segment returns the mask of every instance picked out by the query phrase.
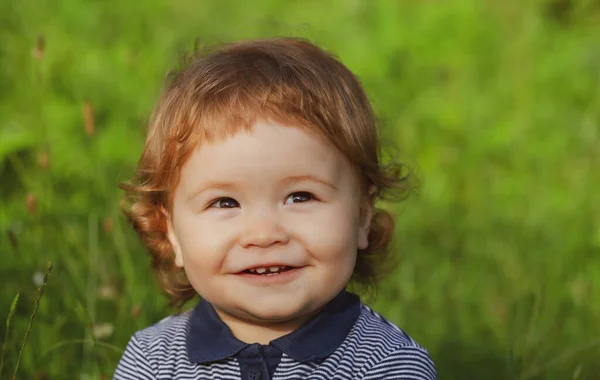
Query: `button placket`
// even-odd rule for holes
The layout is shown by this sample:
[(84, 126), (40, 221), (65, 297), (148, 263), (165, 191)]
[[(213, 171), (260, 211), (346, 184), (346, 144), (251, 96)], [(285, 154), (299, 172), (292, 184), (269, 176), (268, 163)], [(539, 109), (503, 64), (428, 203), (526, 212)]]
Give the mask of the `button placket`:
[(260, 369), (256, 368), (252, 367), (254, 368), (250, 368), (248, 372), (248, 380), (260, 380), (261, 378), (261, 373)]

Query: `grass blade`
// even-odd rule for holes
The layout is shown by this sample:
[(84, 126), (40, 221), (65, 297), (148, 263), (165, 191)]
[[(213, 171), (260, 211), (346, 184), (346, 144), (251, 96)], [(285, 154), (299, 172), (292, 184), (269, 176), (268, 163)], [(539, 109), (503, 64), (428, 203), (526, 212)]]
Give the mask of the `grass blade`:
[(20, 293), (17, 293), (14, 298), (11, 304), (8, 316), (6, 322), (5, 338), (3, 343), (2, 346), (2, 350), (0, 358), (0, 376), (2, 373), (2, 371), (4, 367), (4, 362), (5, 352), (8, 340), (8, 336), (9, 332), (10, 324), (12, 317), (16, 309), (20, 295)]
[(15, 380), (22, 355), (27, 339), (32, 327), (34, 318), (38, 311), (41, 299), (43, 296), (45, 288), (47, 284), (48, 276), (52, 269), (52, 262), (48, 262), (46, 271), (45, 271), (42, 285), (38, 289), (38, 296), (35, 302), (34, 309), (32, 313), (30, 318), (28, 327), (25, 333), (17, 359), (17, 361), (13, 375), (12, 379)]

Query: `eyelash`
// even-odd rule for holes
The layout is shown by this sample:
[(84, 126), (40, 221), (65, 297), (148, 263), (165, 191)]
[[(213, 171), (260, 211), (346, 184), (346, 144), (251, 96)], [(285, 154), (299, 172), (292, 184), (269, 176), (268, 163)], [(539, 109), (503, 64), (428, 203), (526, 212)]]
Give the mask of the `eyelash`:
[(316, 200), (316, 198), (312, 193), (304, 191), (298, 191), (300, 192), (295, 192), (289, 195), (286, 199), (286, 200), (292, 197), (299, 195), (303, 195), (303, 196), (308, 198), (308, 200), (296, 203), (305, 203), (312, 200)]
[[(229, 197), (224, 197), (216, 199), (209, 204), (209, 208), (230, 208), (239, 207), (239, 203), (234, 199)], [(291, 202), (294, 203), (305, 203), (312, 200), (317, 200), (317, 199), (312, 193), (304, 191), (298, 191), (300, 192), (295, 192), (290, 194), (286, 199), (286, 200), (290, 198), (295, 196), (302, 195), (303, 198), (308, 198), (307, 200), (299, 202)], [(236, 203), (236, 206), (230, 207), (215, 207), (218, 203), (223, 201), (232, 201), (232, 203)]]

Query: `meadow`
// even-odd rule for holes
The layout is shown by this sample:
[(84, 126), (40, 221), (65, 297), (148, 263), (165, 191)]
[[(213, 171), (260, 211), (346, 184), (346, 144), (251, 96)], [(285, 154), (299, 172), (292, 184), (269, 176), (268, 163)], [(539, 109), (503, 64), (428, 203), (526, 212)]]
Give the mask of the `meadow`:
[[(400, 157), (419, 174), (420, 188), (401, 204), (381, 204), (398, 215), (394, 248), (400, 260), (397, 270), (382, 283), (377, 295), (365, 296), (375, 309), (407, 331), (430, 351), (441, 379), (531, 380), (600, 379), (600, 8), (598, 0), (421, 0), (339, 0), (317, 1), (150, 0), (144, 1), (25, 0), (0, 2), (0, 279), (0, 340), (3, 348), (0, 378), (11, 379), (18, 361), (17, 379), (109, 379), (131, 334), (172, 313), (149, 268), (150, 259), (118, 208), (122, 193), (116, 185), (130, 178), (143, 145), (144, 129), (167, 72), (195, 47), (240, 39), (289, 35), (308, 38), (340, 57), (361, 79), (379, 116), (382, 136), (400, 148)], [(44, 273), (50, 260), (53, 267), (44, 286)], [(36, 308), (41, 285), (45, 293)], [(28, 338), (19, 358), (25, 333)]]

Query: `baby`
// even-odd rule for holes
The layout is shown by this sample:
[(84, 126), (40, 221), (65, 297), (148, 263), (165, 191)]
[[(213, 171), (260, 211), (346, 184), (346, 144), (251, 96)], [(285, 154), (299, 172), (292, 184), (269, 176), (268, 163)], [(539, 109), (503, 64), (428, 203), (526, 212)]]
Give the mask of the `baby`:
[(221, 46), (193, 59), (171, 77), (150, 121), (145, 148), (135, 178), (123, 186), (133, 203), (126, 213), (152, 254), (154, 267), (173, 304), (180, 306), (197, 295), (201, 299), (192, 310), (170, 317), (133, 335), (113, 377), (119, 379), (436, 379), (435, 368), (426, 350), (397, 327), (377, 314), (346, 289), (350, 284), (362, 288), (373, 286), (388, 264), (387, 247), (392, 235), (393, 221), (389, 213), (375, 208), (375, 200), (384, 195), (401, 195), (408, 190), (408, 180), (398, 165), (380, 163), (377, 130), (373, 111), (357, 78), (338, 60), (306, 40), (283, 38), (240, 42)]

